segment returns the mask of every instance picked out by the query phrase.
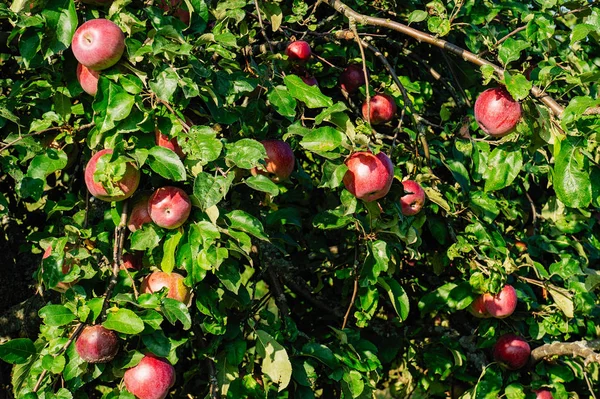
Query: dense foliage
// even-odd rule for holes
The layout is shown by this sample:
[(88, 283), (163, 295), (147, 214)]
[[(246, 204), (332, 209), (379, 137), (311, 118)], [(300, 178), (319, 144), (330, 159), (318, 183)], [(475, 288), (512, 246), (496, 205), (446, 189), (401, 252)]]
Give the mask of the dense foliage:
[[(533, 391), (545, 387), (557, 398), (595, 398), (600, 389), (599, 368), (593, 341), (600, 335), (597, 287), (600, 283), (600, 154), (599, 147), (600, 9), (592, 1), (540, 0), (521, 2), (483, 0), (346, 2), (347, 7), (362, 14), (407, 24), (416, 30), (413, 36), (358, 18), (348, 19), (337, 1), (186, 0), (182, 2), (119, 0), (103, 5), (69, 0), (16, 0), (10, 7), (0, 3), (0, 125), (3, 143), (0, 149), (0, 215), (30, 224), (31, 233), (19, 251), (39, 254), (39, 295), (53, 288), (62, 294), (38, 311), (42, 321), (38, 337), (13, 339), (0, 345), (0, 359), (13, 364), (13, 395), (19, 398), (131, 398), (122, 376), (149, 352), (174, 364), (177, 377), (169, 397), (288, 398), (535, 398)], [(98, 17), (112, 20), (124, 31), (126, 50), (117, 64), (101, 72), (95, 97), (85, 93), (78, 82), (71, 42), (78, 25)], [(372, 203), (359, 200), (344, 188), (345, 159), (356, 151), (388, 154), (394, 166), (394, 181), (388, 194)], [(193, 205), (189, 219), (179, 228), (169, 229), (148, 222), (131, 234), (125, 226), (131, 209), (143, 197), (166, 185), (184, 189)], [(484, 89), (504, 85), (524, 111), (515, 131), (498, 139), (485, 134), (474, 119), (473, 104)], [(98, 323), (117, 333), (121, 350), (109, 363), (87, 364), (72, 345), (85, 325)], [(124, 194), (116, 183), (133, 166), (141, 172), (139, 187), (131, 198), (110, 203), (90, 196), (84, 180), (84, 167), (95, 152), (107, 148), (114, 154), (100, 158), (94, 181), (107, 185), (109, 194)], [(526, 367), (512, 371), (494, 360), (491, 347), (506, 333), (514, 333), (548, 356), (531, 357)], [(273, 179), (250, 170), (264, 167), (266, 138), (287, 141), (295, 155), (295, 169), (289, 179)], [(516, 311), (507, 318), (478, 318), (467, 310), (483, 293), (497, 294), (509, 283), (518, 297)], [(184, 275), (193, 297), (188, 302), (166, 297), (176, 288), (144, 293), (141, 280), (156, 270)], [(363, 115), (362, 102), (378, 93), (391, 95), (398, 107), (392, 122), (370, 125)], [(404, 179), (416, 180), (425, 190), (428, 202), (416, 216), (404, 216), (400, 202)], [(350, 94), (339, 87), (342, 69), (366, 63), (369, 82)], [(475, 61), (414, 38), (423, 32), (476, 54)], [(313, 51), (307, 63), (285, 55), (288, 43), (305, 40)], [(156, 129), (169, 138), (176, 138), (184, 156), (156, 144)], [(139, 269), (118, 269), (125, 256), (144, 265)], [(576, 351), (549, 343), (583, 341)], [(319, 85), (308, 85), (302, 78), (315, 77)], [(190, 10), (189, 25), (179, 9)], [(554, 110), (542, 96), (556, 100)]]

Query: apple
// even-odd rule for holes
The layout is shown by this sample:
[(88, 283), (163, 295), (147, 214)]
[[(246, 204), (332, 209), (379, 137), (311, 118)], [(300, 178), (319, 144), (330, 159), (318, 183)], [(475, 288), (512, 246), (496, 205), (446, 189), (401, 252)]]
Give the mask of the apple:
[(88, 325), (83, 330), (76, 341), (75, 347), (77, 352), (82, 359), (89, 363), (105, 363), (109, 362), (117, 355), (119, 348), (119, 343), (118, 338), (115, 332), (107, 329), (101, 325)]
[(181, 158), (185, 158), (185, 155), (182, 150), (178, 143), (177, 137), (170, 138), (166, 135), (161, 132), (157, 129), (155, 129), (155, 141), (156, 145), (169, 149), (173, 151)]
[(98, 82), (99, 76), (99, 72), (89, 69), (80, 63), (79, 63), (77, 67), (76, 73), (78, 81), (85, 92), (92, 96), (95, 96), (97, 92)]
[(303, 76), (301, 78), (304, 83), (310, 86), (318, 86), (318, 82), (314, 76)]
[(148, 223), (152, 223), (152, 220), (148, 212), (148, 203), (149, 195), (144, 195), (138, 199), (133, 206), (128, 221), (127, 226), (130, 231), (134, 232), (142, 227), (142, 225)]
[(485, 307), (485, 305), (483, 299), (483, 295), (479, 295), (471, 304), (469, 308), (468, 309), (470, 313), (474, 316), (478, 318), (488, 318), (491, 316), (490, 315)]
[(493, 348), (493, 355), (495, 360), (505, 365), (508, 369), (515, 370), (521, 368), (527, 364), (531, 350), (529, 344), (523, 338), (511, 333), (500, 336)]
[(393, 180), (394, 172), (394, 167), (390, 159), (385, 153), (381, 152), (375, 155), (370, 152), (362, 151), (364, 152), (356, 152), (346, 159), (345, 163), (348, 169), (343, 179), (343, 182), (347, 190), (359, 199), (369, 202), (382, 198), (389, 192)]
[(90, 69), (97, 71), (109, 68), (118, 62), (124, 52), (125, 46), (125, 38), (124, 34), (117, 24), (107, 19), (93, 19), (87, 21), (78, 28), (75, 33), (72, 40), (72, 50), (74, 55), (78, 62)]
[(114, 186), (119, 188), (122, 192), (121, 194), (110, 195), (102, 183), (94, 181), (94, 174), (97, 168), (97, 163), (102, 156), (113, 153), (113, 149), (105, 149), (94, 154), (87, 164), (84, 172), (85, 182), (90, 194), (99, 199), (105, 201), (121, 201), (130, 197), (137, 190), (140, 180), (140, 172), (134, 164), (130, 162), (127, 163), (125, 172), (119, 180), (112, 182)]
[(553, 396), (551, 391), (547, 389), (540, 389), (533, 392), (536, 394), (536, 399), (553, 399)]
[(395, 101), (390, 95), (384, 94), (378, 94), (370, 98), (370, 114), (369, 113), (368, 106), (366, 100), (363, 104), (362, 109), (363, 118), (367, 119), (367, 115), (371, 115), (370, 116), (370, 123), (374, 125), (384, 123), (391, 121), (395, 115), (397, 108)]
[(352, 64), (345, 69), (340, 76), (340, 87), (344, 90), (349, 93), (353, 93), (361, 86), (365, 84), (365, 78), (364, 73), (362, 67), (356, 64)]
[(184, 284), (184, 276), (175, 272), (168, 273), (160, 271), (155, 271), (146, 277), (142, 282), (139, 290), (143, 293), (152, 293), (157, 292), (166, 287), (168, 290), (167, 297), (173, 299), (177, 300), (185, 304), (189, 302), (191, 295), (190, 289)]
[(141, 258), (139, 254), (135, 254), (127, 253), (122, 256), (122, 262), (120, 266), (121, 271), (122, 270), (137, 270), (141, 269)]
[(311, 56), (311, 48), (309, 44), (305, 41), (295, 41), (289, 44), (285, 52), (288, 57), (289, 61), (305, 62), (309, 60)]
[(123, 379), (125, 386), (129, 392), (133, 394), (140, 399), (164, 399), (175, 382), (176, 378), (174, 367), (165, 359), (156, 356), (152, 354), (146, 354), (137, 365), (125, 371)]
[(499, 318), (505, 318), (511, 315), (514, 311), (517, 305), (517, 297), (516, 290), (510, 285), (505, 285), (499, 293), (495, 295), (489, 293), (483, 294), (483, 302), (487, 311), (492, 317)]
[(251, 170), (252, 175), (262, 174), (270, 177), (271, 181), (278, 182), (288, 179), (294, 170), (295, 168), (295, 156), (290, 146), (286, 142), (279, 140), (265, 140), (261, 142), (266, 150), (267, 155), (263, 169), (256, 167)]
[[(55, 286), (50, 288), (55, 291), (62, 293), (64, 293), (70, 288), (78, 283), (79, 279), (69, 282), (60, 282)], [(63, 259), (63, 264), (61, 268), (62, 275), (68, 274), (71, 270), (71, 263)], [(52, 253), (52, 247), (50, 244), (45, 250), (42, 257), (42, 261), (50, 257)], [(70, 245), (68, 243), (65, 249)]]
[(190, 19), (190, 12), (183, 8), (184, 0), (160, 0), (158, 3), (158, 7), (164, 11), (173, 15), (181, 20), (185, 25), (189, 25)]
[(522, 111), (520, 103), (514, 100), (504, 87), (497, 87), (486, 90), (478, 96), (474, 106), (474, 110), (475, 118), (481, 129), (490, 136), (497, 137), (501, 137), (510, 133), (514, 130), (522, 115)]
[(153, 222), (159, 226), (168, 229), (176, 229), (185, 223), (190, 214), (192, 205), (188, 195), (182, 189), (171, 186), (166, 186), (158, 189), (152, 194), (148, 201), (148, 213)]
[(425, 193), (421, 186), (415, 181), (411, 180), (407, 180), (402, 182), (405, 194), (400, 198), (400, 202), (403, 215), (408, 216), (412, 216), (418, 214), (421, 210), (425, 202)]

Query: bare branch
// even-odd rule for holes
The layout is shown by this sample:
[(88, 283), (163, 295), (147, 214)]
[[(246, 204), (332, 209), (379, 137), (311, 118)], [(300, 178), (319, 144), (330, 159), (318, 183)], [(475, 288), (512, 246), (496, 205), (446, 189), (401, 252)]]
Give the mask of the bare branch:
[(586, 366), (591, 363), (600, 363), (600, 355), (595, 351), (600, 349), (600, 339), (596, 339), (598, 340), (570, 342), (556, 342), (543, 345), (531, 351), (530, 360), (530, 365), (534, 365), (546, 357), (559, 356), (582, 357)]

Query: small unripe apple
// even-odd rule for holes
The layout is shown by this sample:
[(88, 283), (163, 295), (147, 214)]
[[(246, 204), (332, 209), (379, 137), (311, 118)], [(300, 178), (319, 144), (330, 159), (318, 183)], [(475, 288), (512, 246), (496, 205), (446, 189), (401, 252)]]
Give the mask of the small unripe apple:
[(468, 309), (470, 313), (474, 316), (478, 318), (487, 318), (491, 317), (489, 313), (487, 312), (483, 299), (483, 295), (479, 295), (471, 304)]
[(167, 273), (160, 271), (155, 271), (144, 279), (140, 287), (140, 291), (143, 293), (152, 293), (157, 292), (166, 287), (168, 290), (167, 297), (173, 299), (177, 300), (185, 304), (189, 302), (191, 294), (190, 290), (184, 283), (184, 278), (182, 275), (175, 272)]
[(262, 174), (268, 176), (273, 182), (279, 182), (287, 179), (291, 175), (295, 168), (295, 156), (289, 144), (280, 140), (265, 140), (261, 142), (266, 150), (267, 156), (265, 159), (265, 164), (263, 168), (254, 167), (251, 171), (252, 175)]
[(141, 257), (139, 254), (135, 254), (127, 253), (122, 256), (122, 262), (120, 266), (121, 271), (122, 270), (139, 270), (141, 267)]
[(106, 363), (111, 361), (116, 355), (119, 349), (119, 343), (118, 338), (115, 332), (107, 329), (101, 325), (95, 325), (91, 326), (86, 326), (81, 333), (76, 342), (76, 351), (83, 360), (89, 363)]
[(124, 34), (117, 24), (107, 19), (93, 19), (86, 22), (77, 29), (72, 40), (72, 50), (74, 55), (78, 62), (90, 69), (97, 71), (111, 67), (119, 61), (125, 49), (125, 38)]
[(521, 368), (526, 365), (529, 359), (531, 351), (529, 344), (522, 338), (514, 334), (507, 334), (500, 337), (493, 348), (493, 355), (495, 360), (505, 365), (508, 369), (515, 370)]
[(361, 86), (365, 84), (365, 78), (364, 73), (362, 67), (356, 64), (351, 64), (344, 70), (340, 76), (340, 87), (349, 93), (353, 93)]
[(104, 149), (94, 154), (87, 164), (84, 173), (86, 186), (91, 194), (98, 199), (110, 202), (111, 201), (121, 201), (132, 196), (138, 187), (140, 179), (140, 172), (133, 163), (129, 162), (126, 165), (126, 169), (121, 179), (117, 181), (113, 181), (114, 186), (118, 187), (122, 192), (122, 194), (110, 195), (102, 184), (102, 183), (94, 181), (94, 173), (96, 172), (98, 161), (104, 155), (113, 153), (113, 149)]
[(501, 137), (510, 133), (514, 130), (522, 115), (522, 111), (520, 103), (514, 100), (504, 87), (497, 87), (486, 90), (480, 94), (475, 103), (474, 108), (475, 119), (483, 131), (489, 135), (495, 137)]
[(171, 186), (166, 186), (158, 189), (152, 194), (148, 201), (148, 213), (153, 222), (159, 226), (168, 229), (176, 229), (185, 223), (190, 214), (192, 205), (188, 195), (182, 189)]
[(128, 391), (140, 399), (164, 399), (175, 382), (176, 378), (174, 367), (165, 359), (157, 357), (152, 354), (146, 354), (137, 365), (127, 370), (124, 374), (124, 384)]
[(419, 213), (423, 207), (426, 198), (425, 193), (421, 186), (415, 181), (411, 180), (407, 180), (402, 182), (405, 194), (400, 198), (400, 202), (403, 215), (407, 216), (411, 216), (415, 215)]
[(177, 137), (170, 138), (166, 135), (161, 133), (158, 129), (155, 129), (155, 141), (156, 145), (169, 149), (173, 151), (181, 158), (185, 158), (185, 155), (182, 150), (178, 143)]
[(553, 399), (553, 396), (551, 391), (547, 389), (541, 389), (533, 392), (536, 394), (536, 399)]
[(97, 71), (92, 70), (79, 63), (77, 67), (76, 73), (78, 81), (85, 92), (92, 96), (96, 96), (98, 86), (98, 82), (100, 73)]
[(367, 115), (370, 115), (370, 123), (374, 125), (379, 124), (386, 123), (390, 121), (394, 118), (397, 108), (395, 101), (392, 97), (386, 94), (378, 94), (370, 98), (370, 112), (366, 100), (363, 104), (362, 109), (362, 113), (365, 120), (367, 119)]
[(510, 285), (505, 285), (499, 293), (495, 295), (489, 293), (483, 294), (483, 300), (486, 310), (492, 317), (499, 318), (505, 318), (511, 315), (517, 307), (517, 297), (516, 290)]
[(314, 76), (302, 76), (301, 78), (304, 83), (310, 86), (318, 86), (318, 82)]
[(134, 232), (142, 227), (142, 225), (148, 223), (152, 223), (152, 220), (148, 212), (148, 204), (149, 196), (145, 195), (140, 197), (133, 206), (128, 220), (127, 226), (130, 231)]
[(309, 60), (312, 54), (310, 45), (305, 41), (294, 41), (288, 45), (285, 52), (288, 57), (289, 61), (305, 62)]
[(390, 159), (385, 153), (381, 152), (375, 155), (370, 152), (356, 152), (346, 159), (345, 163), (348, 169), (343, 179), (343, 182), (347, 190), (359, 199), (369, 202), (382, 198), (389, 192), (393, 180), (394, 172), (394, 167)]

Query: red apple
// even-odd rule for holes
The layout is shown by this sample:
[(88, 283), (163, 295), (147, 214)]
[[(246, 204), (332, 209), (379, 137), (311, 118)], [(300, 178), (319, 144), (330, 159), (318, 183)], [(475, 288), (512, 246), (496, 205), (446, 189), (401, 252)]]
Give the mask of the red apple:
[(400, 198), (400, 202), (403, 215), (408, 216), (412, 216), (418, 214), (421, 210), (425, 202), (426, 197), (424, 191), (420, 185), (415, 181), (411, 180), (407, 180), (402, 182), (405, 194)]
[(318, 82), (314, 76), (304, 76), (300, 78), (304, 81), (304, 83), (310, 86), (318, 86)]
[(158, 1), (158, 7), (164, 11), (173, 15), (181, 20), (184, 24), (189, 25), (190, 19), (190, 12), (183, 8), (184, 0), (169, 0), (171, 1), (163, 0)]
[(547, 389), (541, 389), (533, 392), (536, 394), (536, 399), (553, 399), (553, 396), (551, 391)]
[(294, 41), (288, 45), (285, 52), (288, 57), (289, 61), (305, 62), (309, 60), (311, 56), (311, 48), (309, 44), (305, 41)]
[(83, 360), (89, 363), (105, 363), (109, 362), (117, 355), (119, 348), (119, 343), (118, 338), (115, 332), (107, 329), (101, 325), (94, 325), (92, 326), (86, 326), (76, 341), (76, 351)]
[(142, 195), (133, 206), (128, 220), (127, 227), (132, 233), (141, 228), (142, 225), (148, 223), (153, 223), (148, 212), (148, 203), (149, 195)]
[[(377, 94), (370, 99), (370, 123), (374, 125), (388, 122), (392, 120), (395, 115), (397, 108), (395, 101), (392, 97), (386, 94)], [(366, 100), (362, 107), (362, 113), (366, 121), (369, 112)]]
[(164, 399), (175, 382), (176, 378), (174, 367), (165, 359), (157, 357), (152, 354), (146, 354), (137, 365), (127, 370), (124, 375), (124, 384), (128, 391), (140, 399)]
[(375, 155), (370, 152), (356, 152), (346, 159), (345, 163), (348, 169), (343, 179), (343, 182), (347, 190), (359, 199), (369, 202), (382, 198), (389, 192), (393, 180), (394, 172), (394, 167), (390, 159), (385, 153), (381, 152)]
[(141, 258), (139, 254), (135, 254), (127, 253), (122, 256), (122, 262), (120, 266), (121, 271), (122, 270), (137, 270), (141, 269)]
[(506, 334), (499, 338), (493, 348), (493, 355), (495, 360), (501, 363), (510, 369), (515, 370), (521, 368), (527, 364), (531, 352), (529, 344), (522, 338), (514, 334)]
[(140, 172), (133, 163), (129, 162), (127, 163), (125, 172), (121, 179), (112, 182), (115, 188), (117, 187), (123, 192), (120, 194), (110, 195), (106, 189), (101, 183), (94, 181), (94, 173), (96, 172), (98, 160), (106, 154), (113, 154), (113, 149), (105, 149), (94, 154), (87, 164), (84, 172), (86, 185), (90, 193), (95, 197), (101, 200), (108, 201), (121, 201), (128, 198), (133, 195), (139, 185), (140, 177)]
[(471, 304), (468, 309), (471, 314), (478, 318), (488, 318), (491, 316), (490, 315), (486, 309), (484, 303), (483, 299), (483, 295), (479, 295)]
[(521, 118), (522, 114), (521, 106), (519, 102), (515, 101), (504, 87), (497, 87), (486, 90), (480, 94), (475, 103), (474, 110), (475, 118), (482, 130), (490, 136), (501, 137), (512, 132)]
[(251, 171), (252, 175), (262, 174), (269, 176), (272, 181), (279, 182), (287, 179), (291, 175), (295, 168), (295, 156), (290, 146), (286, 142), (279, 140), (265, 140), (261, 142), (266, 150), (267, 156), (265, 159), (265, 164), (264, 169), (254, 168)]
[(79, 63), (77, 67), (76, 73), (78, 81), (85, 92), (92, 96), (95, 96), (97, 92), (98, 82), (100, 72), (92, 70)]
[(156, 190), (151, 196), (148, 201), (148, 213), (153, 222), (159, 226), (168, 229), (176, 229), (185, 223), (190, 214), (192, 205), (188, 195), (182, 189), (171, 186), (166, 186)]
[(175, 272), (167, 273), (160, 271), (155, 271), (144, 279), (140, 287), (140, 291), (143, 293), (152, 293), (157, 292), (166, 287), (168, 290), (167, 297), (173, 299), (177, 300), (185, 304), (189, 302), (191, 294), (190, 290), (184, 283), (184, 278), (182, 275)]
[(97, 71), (111, 67), (119, 61), (125, 49), (125, 37), (121, 29), (112, 21), (105, 19), (93, 19), (86, 22), (77, 29), (73, 37), (72, 44), (73, 53), (77, 61), (88, 68)]
[(185, 158), (185, 155), (182, 150), (178, 143), (177, 137), (170, 138), (166, 135), (162, 134), (158, 129), (155, 129), (155, 141), (156, 145), (169, 149), (173, 151), (181, 158)]
[(365, 78), (363, 70), (361, 66), (355, 64), (351, 64), (345, 69), (340, 76), (340, 87), (349, 93), (353, 93), (361, 86), (365, 84)]
[(492, 317), (499, 318), (505, 318), (511, 315), (514, 311), (517, 305), (517, 295), (515, 289), (510, 285), (505, 285), (501, 291), (498, 294), (494, 295), (487, 293), (483, 295), (483, 302), (487, 311)]

